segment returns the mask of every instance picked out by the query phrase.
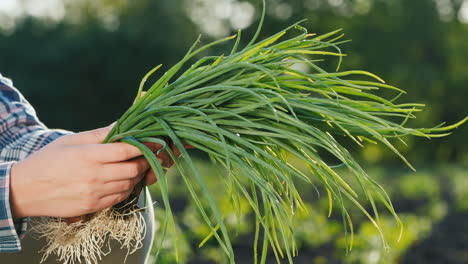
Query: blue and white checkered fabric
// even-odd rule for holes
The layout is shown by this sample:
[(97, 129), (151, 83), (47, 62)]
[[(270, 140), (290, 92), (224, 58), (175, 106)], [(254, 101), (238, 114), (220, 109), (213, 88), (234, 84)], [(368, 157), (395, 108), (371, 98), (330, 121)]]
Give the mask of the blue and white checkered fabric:
[(61, 136), (70, 132), (62, 130), (53, 130), (49, 129), (40, 122), (37, 117), (34, 109), (14, 86), (11, 81), (0, 74), (0, 252), (15, 252), (21, 250), (20, 238), (25, 234), (27, 223), (27, 219), (23, 218), (19, 219), (13, 219), (10, 205), (9, 196), (10, 170), (14, 163), (21, 160)]

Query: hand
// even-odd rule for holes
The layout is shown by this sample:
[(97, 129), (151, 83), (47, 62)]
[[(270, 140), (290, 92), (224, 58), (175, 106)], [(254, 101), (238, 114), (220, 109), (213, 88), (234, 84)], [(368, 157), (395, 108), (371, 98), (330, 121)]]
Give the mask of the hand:
[[(149, 169), (149, 165), (137, 148), (125, 143), (100, 144), (111, 129), (110, 127), (64, 136), (51, 143), (22, 161), (13, 165), (10, 177), (10, 203), (14, 217), (42, 216), (69, 217), (95, 212), (109, 207), (122, 201), (130, 195), (135, 185), (147, 175), (146, 180), (148, 184), (154, 183), (156, 178), (153, 172)], [(160, 154), (158, 158), (162, 164), (171, 164), (166, 159), (165, 154)], [(161, 146), (154, 144), (149, 147), (156, 152)]]

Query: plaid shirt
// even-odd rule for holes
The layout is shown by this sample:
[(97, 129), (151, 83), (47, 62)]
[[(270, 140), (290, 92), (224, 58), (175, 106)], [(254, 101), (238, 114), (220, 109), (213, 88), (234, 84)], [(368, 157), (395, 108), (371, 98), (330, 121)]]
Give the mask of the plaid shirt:
[(33, 108), (25, 99), (18, 90), (13, 87), (11, 80), (4, 78), (0, 73), (0, 252), (13, 252), (21, 250), (20, 237), (24, 236), (26, 230), (27, 222), (27, 218), (13, 219), (9, 201), (9, 188), (10, 170), (13, 164), (17, 161), (23, 160), (29, 155), (59, 137), (69, 132), (61, 130), (52, 130), (48, 129), (39, 121)]

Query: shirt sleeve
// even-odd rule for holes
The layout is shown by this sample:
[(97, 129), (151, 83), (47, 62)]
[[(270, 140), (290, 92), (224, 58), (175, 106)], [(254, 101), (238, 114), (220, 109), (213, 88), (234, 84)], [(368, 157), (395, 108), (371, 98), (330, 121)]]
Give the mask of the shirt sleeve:
[(0, 252), (15, 252), (21, 249), (20, 238), (18, 234), (22, 234), (26, 229), (27, 222), (23, 219), (18, 219), (18, 221), (13, 221), (9, 200), (9, 175), (11, 167), (14, 162), (9, 162), (0, 164)]
[(39, 120), (34, 109), (14, 86), (11, 81), (5, 78), (0, 74), (0, 252), (13, 252), (21, 250), (20, 239), (25, 234), (27, 225), (27, 218), (22, 218), (13, 220), (9, 200), (9, 185), (10, 169), (14, 162), (22, 160), (34, 152), (61, 136), (72, 133), (64, 130), (49, 129), (43, 124)]

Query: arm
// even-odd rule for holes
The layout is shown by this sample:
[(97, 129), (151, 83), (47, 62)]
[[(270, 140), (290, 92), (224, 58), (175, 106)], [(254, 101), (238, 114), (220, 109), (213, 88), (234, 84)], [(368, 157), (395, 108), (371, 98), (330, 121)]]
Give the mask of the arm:
[[(133, 191), (133, 186), (144, 177), (149, 167), (145, 159), (141, 157), (141, 152), (133, 146), (124, 143), (100, 144), (111, 127), (69, 135), (64, 131), (47, 129), (37, 118), (34, 110), (8, 80), (0, 77), (0, 252), (13, 252), (21, 249), (19, 237), (24, 233), (26, 225), (25, 216), (46, 216), (69, 217), (94, 212), (111, 206), (125, 199)], [(147, 178), (148, 183), (155, 183), (155, 175), (150, 173)]]
[(7, 163), (1, 163), (0, 166), (0, 252), (13, 252), (17, 251), (21, 249), (20, 244), (19, 235), (23, 235), (26, 229), (26, 221), (21, 220), (13, 221), (9, 200), (9, 177), (11, 169), (13, 162)]
[(13, 220), (10, 204), (10, 176), (11, 168), (15, 161), (21, 160), (62, 135), (71, 133), (63, 130), (48, 130), (38, 119), (33, 108), (13, 86), (11, 81), (0, 75), (0, 242), (0, 252), (12, 252), (20, 249), (19, 236), (23, 236), (26, 230), (27, 222), (25, 218), (17, 218)]

